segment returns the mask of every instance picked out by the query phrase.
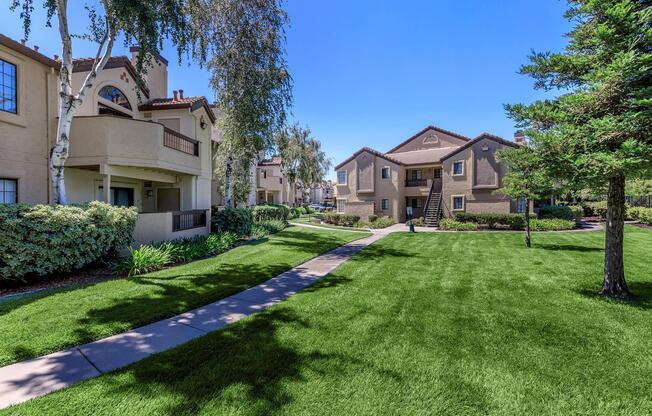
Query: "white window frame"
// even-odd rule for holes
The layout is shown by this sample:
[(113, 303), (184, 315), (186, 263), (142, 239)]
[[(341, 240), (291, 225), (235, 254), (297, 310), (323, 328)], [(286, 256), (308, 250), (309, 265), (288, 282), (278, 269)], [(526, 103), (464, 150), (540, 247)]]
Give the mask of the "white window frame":
[[(391, 171), (389, 166), (383, 166), (381, 169), (381, 179), (384, 180), (390, 180), (391, 178)], [(383, 177), (383, 175), (386, 170), (387, 174), (387, 177)]]
[[(0, 204), (11, 204), (18, 203), (19, 199), (19, 192), (18, 188), (19, 186), (18, 179), (14, 178), (2, 177), (0, 177), (0, 181), (2, 182), (3, 191), (1, 193), (2, 197), (3, 197), (1, 201), (0, 200)], [(13, 182), (14, 186), (14, 192), (13, 190), (14, 197), (14, 201), (12, 202), (4, 202), (5, 193), (4, 190), (4, 185), (5, 187), (4, 181), (11, 182)], [(6, 192), (9, 193), (9, 191)]]
[[(336, 201), (337, 209), (337, 213), (341, 213), (341, 214), (345, 213), (344, 209), (347, 202), (347, 199), (341, 198), (337, 198)], [(344, 204), (344, 205), (340, 203), (341, 202), (345, 203)]]
[(416, 202), (416, 207), (414, 208), (418, 209), (422, 209), (422, 202), (421, 198), (416, 198), (417, 204)]
[[(390, 199), (381, 199), (381, 209), (382, 211), (386, 211), (389, 210), (389, 205), (390, 207), (389, 200)], [(387, 202), (386, 206), (385, 203), (385, 202)]]
[[(346, 170), (341, 170), (337, 172), (337, 181), (338, 185), (347, 185), (348, 179), (348, 174)], [(340, 174), (344, 173), (344, 180), (342, 181), (340, 181)]]
[[(452, 165), (452, 170), (451, 175), (454, 176), (463, 176), (465, 172), (465, 161), (463, 160), (456, 160), (458, 161), (454, 161)], [(455, 173), (455, 167), (457, 163), (461, 164), (461, 173)]]
[[(465, 204), (466, 202), (465, 195), (451, 195), (451, 210), (454, 211), (459, 211), (457, 212), (465, 211)], [(455, 199), (457, 198), (461, 198), (462, 200), (462, 207), (460, 208), (455, 208)]]

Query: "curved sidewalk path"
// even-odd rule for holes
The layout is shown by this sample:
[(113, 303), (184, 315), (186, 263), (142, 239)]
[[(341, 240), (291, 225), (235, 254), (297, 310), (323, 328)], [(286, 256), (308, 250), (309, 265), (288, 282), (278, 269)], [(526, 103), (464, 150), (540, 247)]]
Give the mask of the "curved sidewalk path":
[(364, 248), (387, 235), (378, 233), (367, 237), (348, 243), (308, 261), (258, 285), (231, 296), (182, 314), (116, 335), (76, 347), (0, 368), (0, 409), (26, 401), (123, 367), (159, 352), (165, 351), (233, 323), (276, 304), (318, 281)]

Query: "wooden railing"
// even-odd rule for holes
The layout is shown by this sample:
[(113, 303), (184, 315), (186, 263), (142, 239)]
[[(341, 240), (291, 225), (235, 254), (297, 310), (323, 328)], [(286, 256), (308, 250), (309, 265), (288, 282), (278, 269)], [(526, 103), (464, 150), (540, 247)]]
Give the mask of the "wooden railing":
[(164, 146), (173, 149), (190, 155), (199, 156), (199, 142), (196, 140), (189, 137), (183, 135), (171, 129), (164, 127)]
[(206, 210), (191, 210), (189, 211), (178, 211), (172, 212), (172, 232), (187, 230), (197, 228), (206, 227)]
[(405, 182), (405, 186), (408, 187), (426, 186), (427, 184), (427, 179), (406, 179)]

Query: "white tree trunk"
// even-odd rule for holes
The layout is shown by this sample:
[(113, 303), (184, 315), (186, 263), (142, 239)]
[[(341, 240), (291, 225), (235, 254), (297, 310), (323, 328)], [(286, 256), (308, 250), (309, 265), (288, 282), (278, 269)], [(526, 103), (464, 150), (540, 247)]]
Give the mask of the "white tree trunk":
[(94, 81), (104, 67), (110, 56), (116, 32), (114, 25), (107, 16), (105, 36), (100, 43), (93, 66), (76, 96), (72, 94), (72, 74), (73, 68), (72, 41), (68, 30), (67, 9), (67, 0), (57, 0), (57, 11), (62, 47), (62, 63), (59, 73), (59, 106), (57, 130), (57, 135), (50, 153), (50, 166), (52, 191), (55, 204), (67, 204), (64, 176), (64, 167), (69, 151), (69, 141), (71, 124), (75, 113), (82, 103), (88, 90), (92, 87)]

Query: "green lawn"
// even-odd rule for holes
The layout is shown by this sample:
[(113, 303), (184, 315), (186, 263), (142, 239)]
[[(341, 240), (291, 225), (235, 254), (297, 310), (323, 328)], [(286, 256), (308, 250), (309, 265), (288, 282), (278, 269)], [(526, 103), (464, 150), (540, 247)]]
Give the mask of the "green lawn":
[(524, 250), (521, 233), (504, 232), (393, 234), (375, 243), (341, 267), (321, 283), (268, 310), (206, 336), (118, 371), (7, 410), (6, 414), (119, 415), (275, 415), (397, 415), (652, 415), (652, 278), (650, 265), (651, 231), (630, 227), (626, 231), (626, 268), (632, 290), (642, 297), (637, 303), (611, 302), (594, 295), (601, 283), (603, 233), (534, 233), (534, 249)]
[(203, 305), (238, 292), (268, 279), (315, 256), (347, 242), (363, 237), (368, 234), (294, 227), (289, 228), (269, 238), (242, 246), (215, 257), (129, 279), (120, 279), (64, 290), (39, 294), (0, 304), (0, 366), (31, 357), (37, 356), (111, 335)]
[(301, 217), (295, 218), (288, 221), (292, 223), (307, 224), (311, 225), (325, 228), (342, 230), (359, 231), (369, 231), (366, 229), (357, 228), (349, 227), (345, 227), (328, 224), (321, 224), (313, 222), (316, 217), (313, 215), (310, 216), (306, 215), (302, 215)]

